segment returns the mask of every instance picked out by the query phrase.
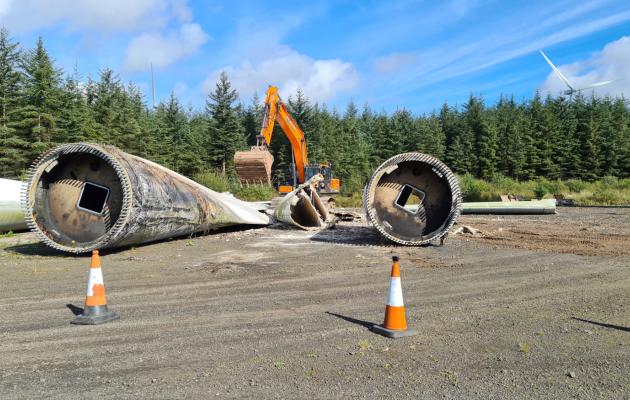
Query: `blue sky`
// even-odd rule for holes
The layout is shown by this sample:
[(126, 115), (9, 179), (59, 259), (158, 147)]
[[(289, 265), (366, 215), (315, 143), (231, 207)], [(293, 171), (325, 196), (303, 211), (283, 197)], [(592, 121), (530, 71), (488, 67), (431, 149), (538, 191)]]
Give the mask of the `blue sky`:
[(537, 51), (542, 48), (571, 81), (580, 86), (608, 79), (622, 79), (598, 90), (597, 95), (630, 95), (630, 4), (627, 0), (561, 1), (497, 1), (454, 0), (448, 1), (308, 1), (274, 2), (178, 0), (82, 0), (0, 0), (0, 21), (24, 47), (33, 47), (37, 36), (42, 36), (57, 65), (70, 72), (77, 65), (81, 77), (96, 76), (99, 69), (110, 67), (120, 74), (122, 81), (133, 81), (143, 89), (150, 101), (150, 63), (154, 66), (158, 101), (174, 90), (185, 104), (202, 107), (221, 70), (226, 71), (246, 104), (254, 92), (263, 93), (269, 83), (278, 85), (284, 98), (292, 95), (299, 86), (313, 100), (343, 109), (350, 98), (360, 105), (368, 102), (374, 109), (391, 111), (404, 107), (418, 113), (429, 112), (446, 101), (462, 104), (470, 93), (481, 94), (492, 104), (501, 93), (514, 95), (516, 99), (529, 99), (537, 89), (557, 95), (564, 87)]

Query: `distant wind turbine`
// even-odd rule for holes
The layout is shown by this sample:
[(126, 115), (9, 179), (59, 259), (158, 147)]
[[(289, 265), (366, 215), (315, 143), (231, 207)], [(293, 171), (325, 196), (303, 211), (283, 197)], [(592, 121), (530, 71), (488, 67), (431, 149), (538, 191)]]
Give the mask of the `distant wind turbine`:
[(539, 50), (542, 55), (553, 70), (558, 76), (566, 85), (570, 89), (563, 91), (563, 94), (567, 95), (571, 97), (574, 93), (578, 93), (584, 90), (592, 89), (606, 85), (619, 80), (619, 79), (608, 80), (592, 84), (582, 88), (575, 88), (571, 83), (561, 72), (551, 61), (542, 50)]

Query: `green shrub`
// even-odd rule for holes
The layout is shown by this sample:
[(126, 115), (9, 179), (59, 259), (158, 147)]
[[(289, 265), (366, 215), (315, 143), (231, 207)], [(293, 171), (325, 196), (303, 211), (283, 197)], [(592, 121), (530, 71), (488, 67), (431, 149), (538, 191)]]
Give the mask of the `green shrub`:
[(537, 199), (541, 199), (549, 192), (544, 182), (538, 182), (534, 190), (534, 194)]
[(511, 178), (500, 175), (497, 175), (491, 182), (492, 186), (497, 190), (503, 192), (503, 194), (514, 193), (518, 192), (520, 190), (521, 184), (517, 181)]
[(592, 204), (605, 205), (610, 205), (623, 204), (624, 200), (623, 195), (618, 190), (612, 189), (597, 189), (593, 194), (590, 200), (591, 200)]
[(585, 190), (588, 185), (586, 182), (576, 179), (571, 179), (566, 181), (566, 187), (567, 185), (569, 191), (573, 193), (578, 193), (584, 190)]
[(262, 184), (257, 184), (241, 186), (236, 184), (232, 192), (234, 196), (242, 200), (247, 201), (268, 201), (272, 199), (276, 194), (275, 190), (271, 186)]
[(335, 201), (336, 207), (347, 208), (353, 208), (362, 207), (362, 192), (355, 192), (350, 195), (340, 195), (334, 197)]
[(228, 178), (222, 174), (217, 171), (211, 170), (207, 170), (198, 173), (193, 176), (193, 180), (206, 187), (218, 192), (225, 192), (230, 191), (230, 182)]
[(490, 201), (499, 199), (499, 195), (489, 182), (474, 178), (471, 174), (465, 174), (459, 178), (460, 186), (465, 201)]
[(340, 186), (342, 194), (347, 195), (351, 195), (357, 192), (362, 192), (366, 182), (361, 176), (354, 176), (340, 181)]

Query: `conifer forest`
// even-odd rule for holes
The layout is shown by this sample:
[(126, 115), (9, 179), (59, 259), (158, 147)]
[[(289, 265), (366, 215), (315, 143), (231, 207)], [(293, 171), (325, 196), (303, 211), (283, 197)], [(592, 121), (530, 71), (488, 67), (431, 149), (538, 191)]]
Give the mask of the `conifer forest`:
[[(352, 102), (341, 110), (311, 101), (306, 93), (299, 91), (285, 99), (290, 112), (306, 134), (311, 162), (330, 161), (345, 193), (360, 191), (375, 167), (384, 160), (398, 153), (416, 151), (432, 154), (442, 160), (456, 173), (486, 180), (507, 177), (519, 181), (538, 179), (595, 181), (610, 176), (621, 178), (630, 178), (630, 108), (624, 98), (601, 98), (579, 93), (571, 98), (536, 95), (523, 101), (504, 94), (495, 104), (487, 105), (482, 97), (472, 93), (465, 104), (445, 104), (431, 113), (418, 115), (402, 107), (390, 113)], [(19, 179), (42, 152), (56, 144), (81, 141), (90, 141), (111, 144), (131, 153), (150, 159), (187, 176), (211, 169), (233, 177), (233, 153), (254, 144), (261, 127), (263, 108), (259, 95), (243, 104), (229, 82), (229, 76), (222, 74), (202, 109), (185, 107), (174, 93), (153, 107), (139, 88), (132, 83), (123, 82), (112, 69), (104, 69), (95, 77), (84, 77), (73, 71), (64, 71), (57, 67), (40, 38), (33, 48), (26, 48), (12, 39), (4, 28), (0, 34), (0, 177)], [(291, 160), (290, 144), (279, 130), (270, 146), (275, 159), (274, 175), (278, 181), (288, 178)]]

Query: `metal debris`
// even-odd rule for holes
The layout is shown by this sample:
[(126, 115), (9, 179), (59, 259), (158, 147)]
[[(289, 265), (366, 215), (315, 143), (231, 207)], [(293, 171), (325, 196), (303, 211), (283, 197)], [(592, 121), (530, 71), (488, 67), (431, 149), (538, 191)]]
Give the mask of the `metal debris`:
[(377, 168), (364, 190), (363, 202), (368, 218), (374, 227), (385, 237), (397, 243), (405, 245), (422, 245), (441, 238), (446, 235), (459, 216), (461, 207), (461, 194), (457, 178), (444, 163), (431, 156), (420, 153), (412, 152), (397, 155), (387, 160)]
[(329, 212), (334, 215), (337, 219), (339, 221), (352, 222), (356, 221), (360, 221), (364, 218), (361, 213), (356, 212), (345, 209), (329, 209)]
[(96, 249), (133, 245), (200, 232), (205, 232), (226, 226), (239, 224), (256, 225), (267, 225), (270, 218), (245, 202), (239, 200), (228, 194), (217, 193), (187, 178), (150, 161), (124, 152), (112, 146), (87, 143), (77, 143), (58, 146), (42, 155), (33, 165), (23, 188), (22, 201), (28, 226), (47, 245), (60, 250), (75, 253), (87, 252)]
[(316, 189), (319, 183), (323, 181), (324, 177), (320, 174), (316, 174), (311, 179), (300, 185), (292, 192), (283, 197), (274, 209), (273, 214), (278, 221), (293, 225), (305, 230), (314, 229), (321, 229), (329, 227), (334, 224), (334, 219), (317, 193)]
[(483, 233), (478, 229), (474, 228), (470, 226), (465, 225), (458, 228), (451, 233), (454, 235), (463, 234), (467, 234), (475, 237), (478, 236), (483, 236)]

